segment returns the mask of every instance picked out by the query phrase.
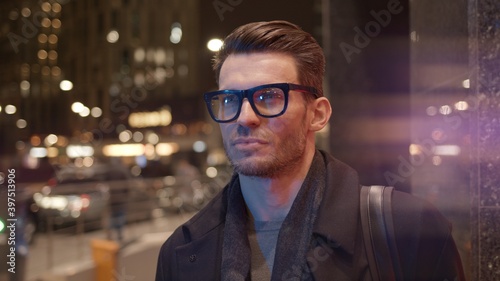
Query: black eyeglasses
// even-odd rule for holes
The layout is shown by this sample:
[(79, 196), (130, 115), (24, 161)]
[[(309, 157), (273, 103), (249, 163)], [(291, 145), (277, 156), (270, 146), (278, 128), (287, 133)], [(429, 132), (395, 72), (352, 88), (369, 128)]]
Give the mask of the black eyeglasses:
[(267, 118), (271, 118), (279, 116), (285, 113), (288, 103), (288, 95), (290, 90), (313, 94), (315, 98), (319, 97), (317, 90), (312, 87), (288, 83), (275, 83), (262, 85), (245, 90), (222, 90), (205, 93), (204, 98), (209, 112), (214, 121), (221, 123), (230, 122), (236, 120), (240, 114), (244, 97), (247, 98), (252, 108), (257, 115)]

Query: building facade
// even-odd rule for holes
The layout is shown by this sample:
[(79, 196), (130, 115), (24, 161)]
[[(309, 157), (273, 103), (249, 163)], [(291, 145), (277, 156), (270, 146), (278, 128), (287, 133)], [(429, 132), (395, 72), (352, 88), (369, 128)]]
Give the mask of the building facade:
[[(18, 155), (29, 153), (29, 147), (54, 147), (48, 156), (65, 156), (65, 147), (70, 143), (97, 146), (119, 142), (120, 133), (125, 132), (131, 135), (136, 133), (136, 142), (147, 142), (146, 134), (155, 134), (158, 139), (199, 133), (204, 128), (200, 123), (206, 118), (201, 103), (192, 103), (191, 98), (199, 93), (202, 87), (198, 84), (199, 13), (197, 0), (184, 1), (176, 0), (170, 1), (152, 0), (148, 1), (126, 0), (104, 1), (41, 0), (31, 1), (1, 2), (0, 7), (2, 15), (0, 43), (2, 59), (0, 91), (1, 154), (15, 162), (23, 158)], [(129, 117), (134, 113), (145, 113), (144, 117), (170, 119), (142, 122), (142, 126), (130, 122)], [(50, 135), (55, 142), (46, 141)], [(127, 138), (123, 137), (121, 142), (128, 142)], [(167, 115), (159, 113), (167, 111)]]

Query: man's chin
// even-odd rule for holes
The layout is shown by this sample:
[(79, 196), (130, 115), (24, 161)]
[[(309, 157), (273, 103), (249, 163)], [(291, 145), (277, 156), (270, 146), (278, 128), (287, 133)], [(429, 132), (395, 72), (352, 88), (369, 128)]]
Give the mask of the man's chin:
[(271, 163), (261, 158), (254, 157), (250, 157), (242, 160), (236, 161), (231, 161), (234, 171), (242, 175), (252, 177), (271, 178), (275, 175), (277, 170), (275, 166)]
[(243, 171), (248, 170), (252, 170), (256, 167), (258, 167), (257, 163), (256, 163), (255, 159), (251, 159), (254, 157), (247, 157), (243, 159), (241, 158), (236, 159), (232, 158), (231, 161), (232, 166), (236, 169)]
[(265, 170), (259, 167), (239, 166), (233, 166), (235, 171), (236, 172), (241, 175), (249, 177), (269, 178), (273, 177), (272, 176), (272, 175), (273, 174), (269, 173), (269, 170)]

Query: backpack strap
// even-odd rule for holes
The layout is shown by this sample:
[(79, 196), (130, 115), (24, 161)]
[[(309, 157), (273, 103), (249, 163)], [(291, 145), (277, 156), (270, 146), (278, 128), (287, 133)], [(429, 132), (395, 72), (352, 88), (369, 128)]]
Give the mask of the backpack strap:
[(402, 274), (400, 269), (399, 256), (395, 239), (391, 205), (391, 200), (393, 188), (389, 186), (362, 186), (360, 196), (360, 206), (362, 227), (366, 251), (370, 270), (372, 277), (375, 281), (385, 281), (402, 280)]

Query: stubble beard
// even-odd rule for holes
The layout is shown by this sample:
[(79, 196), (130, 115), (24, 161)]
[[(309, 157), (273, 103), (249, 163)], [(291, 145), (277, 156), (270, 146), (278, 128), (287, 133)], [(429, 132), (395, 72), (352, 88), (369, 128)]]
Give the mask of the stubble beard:
[(225, 151), (228, 158), (233, 167), (234, 171), (242, 175), (251, 177), (270, 178), (274, 178), (292, 173), (295, 171), (295, 167), (300, 164), (305, 153), (306, 136), (303, 134), (304, 130), (300, 130), (300, 134), (291, 134), (284, 138), (282, 142), (276, 145), (275, 151), (256, 160), (245, 159), (245, 157), (241, 157), (240, 159), (235, 159), (235, 155), (231, 155), (230, 151), (231, 151), (226, 142), (224, 142)]

